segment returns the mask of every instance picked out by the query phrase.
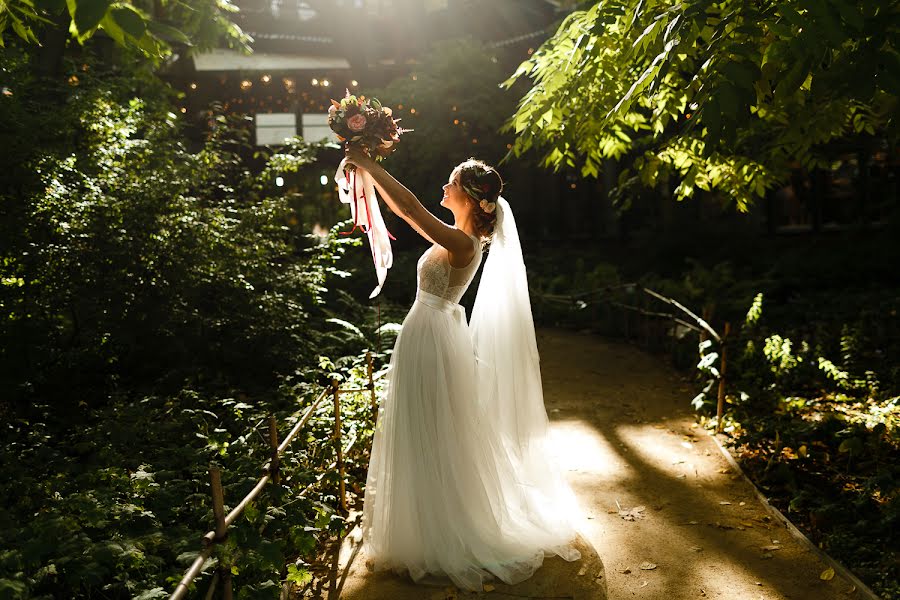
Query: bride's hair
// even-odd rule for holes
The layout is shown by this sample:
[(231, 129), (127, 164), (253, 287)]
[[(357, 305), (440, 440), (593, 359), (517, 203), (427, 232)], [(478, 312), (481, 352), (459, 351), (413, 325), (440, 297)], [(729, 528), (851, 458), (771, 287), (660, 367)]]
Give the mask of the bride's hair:
[[(482, 161), (474, 158), (470, 158), (457, 166), (454, 170), (459, 172), (460, 185), (477, 206), (472, 214), (477, 232), (483, 238), (491, 238), (496, 222), (496, 202), (502, 191), (504, 183), (498, 172), (494, 168)], [(491, 211), (485, 210), (481, 203), (486, 200), (487, 206)]]

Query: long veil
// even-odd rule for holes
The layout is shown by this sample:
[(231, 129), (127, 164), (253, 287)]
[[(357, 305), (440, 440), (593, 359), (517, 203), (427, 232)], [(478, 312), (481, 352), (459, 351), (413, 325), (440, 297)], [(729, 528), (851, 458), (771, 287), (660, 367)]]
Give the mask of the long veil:
[(501, 440), (511, 462), (527, 509), (544, 527), (555, 527), (563, 539), (568, 534), (573, 535), (581, 522), (582, 514), (576, 498), (565, 480), (549, 439), (549, 421), (544, 404), (539, 360), (525, 268), (516, 222), (507, 200), (500, 196), (496, 226), (474, 302), (470, 324), (476, 358), (479, 403), (488, 422)]

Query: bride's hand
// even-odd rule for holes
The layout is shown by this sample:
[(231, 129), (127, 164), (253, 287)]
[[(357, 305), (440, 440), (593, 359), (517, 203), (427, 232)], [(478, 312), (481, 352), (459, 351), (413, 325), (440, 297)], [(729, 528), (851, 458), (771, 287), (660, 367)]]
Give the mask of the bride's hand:
[(376, 165), (376, 162), (366, 154), (360, 146), (353, 144), (348, 144), (345, 148), (345, 152), (346, 162), (369, 171)]

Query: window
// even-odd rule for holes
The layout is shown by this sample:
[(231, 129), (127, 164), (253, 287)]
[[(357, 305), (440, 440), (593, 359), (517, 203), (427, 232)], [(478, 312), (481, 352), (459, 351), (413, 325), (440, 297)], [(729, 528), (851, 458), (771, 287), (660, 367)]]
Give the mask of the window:
[(296, 115), (293, 113), (271, 113), (269, 114), (259, 114), (255, 115), (256, 132), (256, 145), (282, 145), (285, 139), (295, 136), (297, 132), (296, 125)]
[(301, 119), (303, 139), (309, 142), (327, 141), (338, 142), (338, 139), (327, 123), (327, 113), (312, 113), (308, 114), (303, 114)]

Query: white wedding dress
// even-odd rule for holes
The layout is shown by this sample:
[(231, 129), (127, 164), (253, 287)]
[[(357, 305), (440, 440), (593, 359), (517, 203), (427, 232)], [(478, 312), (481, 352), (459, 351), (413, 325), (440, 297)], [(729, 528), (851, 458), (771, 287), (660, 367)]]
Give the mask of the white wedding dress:
[(483, 258), (480, 241), (472, 236), (475, 255), (468, 267), (451, 267), (446, 249), (438, 245), (431, 246), (417, 263), (417, 298), (402, 324), (391, 359), (386, 394), (379, 407), (365, 491), (362, 526), (364, 551), (371, 561), (369, 568), (409, 574), (417, 583), (430, 574), (447, 577), (461, 589), (481, 592), (484, 582), (496, 578), (513, 585), (532, 576), (547, 556), (556, 554), (571, 562), (582, 557), (573, 544), (576, 533), (574, 497), (552, 462), (543, 455), (543, 446), (534, 443), (525, 454), (505, 442), (479, 398), (491, 398), (491, 394), (479, 395), (484, 365), (477, 365), (473, 337), (459, 301), (470, 284)]

